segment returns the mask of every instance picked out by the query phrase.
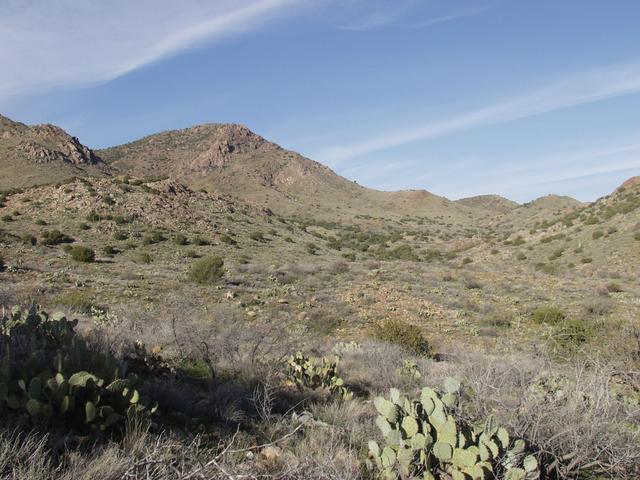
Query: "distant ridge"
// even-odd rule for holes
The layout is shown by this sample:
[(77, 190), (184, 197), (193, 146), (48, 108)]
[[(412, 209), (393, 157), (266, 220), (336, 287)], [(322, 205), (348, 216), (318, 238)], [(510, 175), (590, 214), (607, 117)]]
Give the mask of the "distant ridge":
[(491, 194), (487, 195), (481, 195), (464, 198), (455, 201), (470, 208), (478, 208), (497, 213), (505, 213), (511, 211), (520, 205), (516, 202), (508, 199), (499, 195), (494, 195)]

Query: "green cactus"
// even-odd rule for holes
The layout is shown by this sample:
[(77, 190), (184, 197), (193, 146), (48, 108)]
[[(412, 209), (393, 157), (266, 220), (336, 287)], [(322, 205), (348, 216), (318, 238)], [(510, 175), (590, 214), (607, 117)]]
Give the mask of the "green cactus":
[(352, 395), (344, 385), (344, 380), (337, 375), (338, 357), (324, 357), (318, 358), (305, 356), (302, 352), (298, 351), (287, 360), (286, 377), (300, 389), (307, 388), (314, 390), (322, 388), (345, 399), (350, 398)]
[(26, 311), (14, 307), (9, 315), (4, 315), (0, 324), (0, 351), (3, 355), (0, 361), (0, 411), (7, 409), (33, 424), (57, 424), (79, 430), (102, 431), (115, 427), (129, 414), (135, 412), (153, 413), (156, 407), (148, 408), (135, 387), (137, 379), (130, 375), (125, 378), (126, 365), (117, 361), (113, 356), (91, 351), (83, 340), (75, 331), (77, 320), (70, 321), (62, 314), (49, 315), (45, 312), (32, 308)]
[(369, 442), (369, 459), (366, 464), (372, 469), (376, 469), (382, 478), (396, 479), (418, 477), (435, 480), (447, 479), (478, 480), (501, 478), (512, 480), (539, 480), (540, 473), (537, 458), (527, 453), (526, 444), (522, 439), (511, 440), (506, 429), (500, 427), (492, 416), (481, 425), (471, 426), (455, 417), (454, 410), (459, 403), (461, 384), (453, 378), (447, 378), (440, 393), (428, 387), (423, 388), (419, 399), (412, 400), (402, 395), (398, 389), (391, 389), (388, 398), (376, 397), (373, 402), (377, 413), (376, 424), (382, 433), (385, 443), (382, 447), (375, 441)]

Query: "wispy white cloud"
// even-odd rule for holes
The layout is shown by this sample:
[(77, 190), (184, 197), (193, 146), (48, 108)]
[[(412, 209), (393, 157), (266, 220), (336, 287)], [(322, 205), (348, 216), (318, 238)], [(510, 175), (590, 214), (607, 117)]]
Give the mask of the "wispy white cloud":
[(510, 154), (508, 164), (485, 156), (445, 157), (438, 155), (395, 159), (391, 161), (361, 162), (346, 165), (340, 172), (350, 178), (357, 179), (361, 184), (385, 190), (394, 190), (414, 188), (423, 188), (452, 199), (484, 194), (498, 194), (523, 202), (550, 193), (564, 192), (584, 201), (595, 200), (595, 195), (601, 195), (611, 190), (629, 176), (640, 174), (640, 131), (632, 136), (618, 139), (608, 144), (585, 146), (537, 155), (518, 152)]
[(426, 19), (409, 26), (411, 28), (423, 28), (463, 18), (474, 16), (493, 8), (490, 4), (481, 6), (467, 8), (456, 11), (449, 14)]
[(122, 0), (89, 2), (82, 0), (68, 0), (46, 1), (5, 0), (0, 5), (0, 63), (2, 70), (0, 77), (0, 104), (25, 94), (38, 93), (58, 87), (80, 86), (107, 81), (191, 47), (255, 28), (262, 23), (290, 12), (309, 0), (218, 0), (214, 1), (192, 0)]
[(386, 131), (352, 143), (340, 145), (315, 152), (314, 157), (335, 167), (352, 158), (407, 144), (423, 141), (465, 130), (511, 121), (632, 93), (640, 92), (640, 62), (631, 62), (579, 73), (550, 84), (546, 86), (485, 107), (461, 113), (451, 117), (418, 125), (400, 127), (396, 130)]
[(491, 5), (475, 6), (454, 11), (450, 13), (438, 16), (430, 17), (416, 23), (410, 23), (415, 18), (408, 18), (409, 14), (418, 3), (413, 1), (397, 2), (375, 2), (367, 1), (362, 5), (363, 9), (357, 12), (353, 19), (339, 27), (343, 30), (358, 31), (366, 31), (389, 25), (399, 26), (403, 28), (423, 28), (479, 14), (491, 8)]

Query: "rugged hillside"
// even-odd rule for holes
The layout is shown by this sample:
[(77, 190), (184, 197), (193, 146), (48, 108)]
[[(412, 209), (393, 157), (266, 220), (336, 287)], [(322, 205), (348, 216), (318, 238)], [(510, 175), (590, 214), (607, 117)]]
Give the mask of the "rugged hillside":
[(480, 195), (456, 200), (457, 203), (471, 208), (483, 210), (494, 213), (506, 213), (518, 207), (518, 203), (498, 195)]
[(208, 124), (181, 130), (159, 133), (128, 144), (99, 151), (99, 155), (116, 170), (142, 177), (165, 176), (176, 178), (194, 188), (213, 189), (253, 203), (263, 204), (275, 211), (287, 214), (307, 214), (346, 217), (356, 214), (378, 217), (409, 215), (434, 217), (439, 216), (459, 223), (469, 211), (455, 203), (424, 191), (382, 192), (368, 189), (337, 175), (327, 167), (268, 141), (240, 125), (222, 124)]
[(69, 135), (61, 128), (47, 124), (31, 126), (16, 122), (0, 115), (0, 168), (3, 174), (0, 178), (0, 189), (20, 188), (64, 180), (77, 175), (104, 175), (108, 173), (108, 169), (97, 155), (89, 148), (81, 144), (78, 139)]

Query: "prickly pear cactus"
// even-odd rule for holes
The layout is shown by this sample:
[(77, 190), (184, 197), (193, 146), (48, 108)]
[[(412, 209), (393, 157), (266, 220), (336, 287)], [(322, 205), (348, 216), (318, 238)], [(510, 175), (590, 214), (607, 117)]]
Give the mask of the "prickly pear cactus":
[(506, 429), (500, 427), (491, 416), (481, 425), (469, 425), (457, 419), (453, 414), (453, 410), (458, 403), (461, 386), (457, 379), (447, 378), (442, 390), (438, 392), (427, 387), (423, 388), (419, 399), (410, 400), (395, 389), (390, 390), (389, 398), (376, 397), (373, 403), (379, 415), (375, 421), (385, 439), (383, 445), (370, 441), (368, 467), (377, 470), (381, 478), (390, 479), (419, 477), (428, 480), (480, 480), (502, 478), (509, 480), (537, 480), (540, 475), (536, 457), (527, 453), (525, 441), (521, 439), (511, 439)]
[(117, 362), (115, 357), (90, 350), (84, 341), (75, 331), (77, 320), (69, 321), (61, 314), (48, 315), (34, 308), (24, 312), (15, 307), (9, 315), (3, 315), (0, 325), (0, 412), (12, 414), (31, 424), (57, 424), (80, 430), (105, 431), (119, 424), (124, 417), (135, 412), (153, 412), (155, 408), (148, 408), (134, 387), (138, 379), (131, 375), (126, 376), (126, 366)]
[(337, 375), (338, 357), (324, 357), (318, 358), (305, 356), (302, 352), (298, 351), (297, 353), (289, 357), (287, 364), (287, 378), (294, 383), (299, 388), (309, 388), (314, 390), (320, 388), (324, 388), (333, 394), (337, 394), (343, 398), (350, 398), (351, 394), (344, 385), (344, 380)]

